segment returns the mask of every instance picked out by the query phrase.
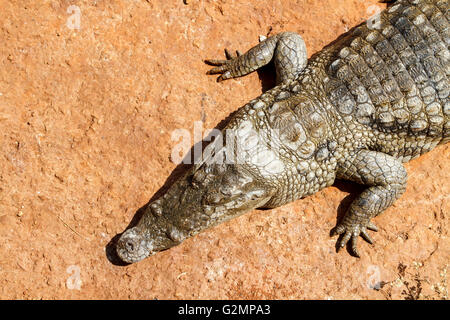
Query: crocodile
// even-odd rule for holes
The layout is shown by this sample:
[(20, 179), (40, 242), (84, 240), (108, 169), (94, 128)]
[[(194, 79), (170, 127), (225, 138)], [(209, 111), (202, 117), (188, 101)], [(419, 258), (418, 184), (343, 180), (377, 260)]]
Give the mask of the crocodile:
[(244, 76), (270, 63), (276, 67), (276, 85), (237, 110), (213, 141), (204, 149), (202, 158), (189, 168), (161, 197), (149, 202), (136, 225), (122, 233), (116, 244), (116, 252), (124, 262), (133, 263), (176, 245), (206, 229), (255, 209), (275, 208), (315, 193), (333, 184), (336, 179), (348, 180), (364, 186), (363, 191), (353, 200), (343, 217), (330, 232), (332, 236), (338, 236), (336, 250), (348, 245), (349, 254), (359, 258), (358, 241), (360, 236), (369, 243), (374, 243), (368, 230), (377, 231), (377, 227), (371, 220), (391, 206), (406, 191), (407, 173), (403, 164), (450, 140), (450, 109), (449, 96), (450, 56), (449, 51), (450, 37), (448, 0), (396, 0), (377, 16), (353, 28), (307, 59), (306, 46), (301, 36), (293, 32), (283, 32), (264, 39), (244, 54), (225, 51), (226, 59), (204, 61), (214, 67), (207, 74), (219, 74), (218, 81)]

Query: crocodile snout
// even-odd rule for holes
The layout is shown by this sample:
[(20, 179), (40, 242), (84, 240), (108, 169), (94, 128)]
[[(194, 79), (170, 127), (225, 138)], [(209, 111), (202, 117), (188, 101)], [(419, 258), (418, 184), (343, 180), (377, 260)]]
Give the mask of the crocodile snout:
[(120, 238), (117, 244), (116, 250), (119, 257), (125, 262), (132, 263), (137, 262), (147, 257), (153, 253), (153, 245), (151, 239), (147, 239), (139, 234), (135, 228), (133, 228), (124, 232)]

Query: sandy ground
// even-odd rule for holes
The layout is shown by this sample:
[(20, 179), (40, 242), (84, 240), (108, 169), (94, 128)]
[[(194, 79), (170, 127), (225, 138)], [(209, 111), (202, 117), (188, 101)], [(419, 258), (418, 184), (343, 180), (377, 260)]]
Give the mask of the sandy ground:
[(339, 183), (310, 197), (273, 210), (252, 212), (202, 233), (178, 246), (133, 265), (121, 266), (111, 262), (106, 253), (109, 242), (126, 228), (138, 209), (143, 206), (164, 183), (176, 165), (170, 159), (172, 149), (178, 142), (171, 139), (172, 131), (182, 128), (193, 132), (194, 121), (201, 121), (204, 129), (213, 128), (230, 113), (262, 92), (259, 74), (217, 84), (214, 77), (204, 75), (209, 68), (202, 61), (206, 58), (222, 58), (224, 47), (245, 50), (257, 43), (258, 36), (285, 31), (296, 31), (304, 37), (310, 55), (384, 6), (373, 0), (222, 1), (142, 0), (52, 1), (0, 0), (0, 298), (25, 299), (155, 299), (447, 299), (450, 259), (448, 233), (449, 212), (450, 146), (443, 146), (407, 164), (409, 179), (407, 192), (384, 214), (374, 220), (381, 230), (373, 235), (375, 246), (360, 241), (361, 260), (351, 257), (346, 250), (335, 253), (335, 238), (329, 238), (329, 231), (336, 223), (337, 212), (348, 206), (351, 194), (362, 189), (349, 183)]

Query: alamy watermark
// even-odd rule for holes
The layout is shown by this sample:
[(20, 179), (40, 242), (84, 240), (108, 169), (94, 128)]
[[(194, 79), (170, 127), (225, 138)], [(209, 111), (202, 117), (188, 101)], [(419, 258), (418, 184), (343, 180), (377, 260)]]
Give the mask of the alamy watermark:
[(364, 284), (367, 289), (376, 290), (380, 290), (382, 286), (381, 275), (380, 269), (378, 266), (374, 265), (370, 265), (367, 267), (366, 274), (367, 278), (365, 279)]
[(381, 29), (381, 16), (382, 8), (376, 5), (372, 5), (367, 8), (366, 12), (372, 16), (367, 20), (367, 25), (369, 29), (374, 29), (378, 30)]
[(69, 290), (81, 290), (82, 283), (81, 276), (81, 271), (79, 266), (75, 265), (70, 265), (66, 270), (67, 273), (71, 275), (66, 279), (66, 285)]
[(69, 29), (74, 30), (79, 30), (81, 27), (81, 8), (75, 5), (72, 5), (67, 8), (66, 12), (71, 15), (67, 18), (66, 23), (66, 25)]
[[(172, 148), (171, 161), (177, 164), (197, 164), (201, 163), (214, 164), (238, 164), (251, 163), (264, 168), (270, 173), (279, 173), (283, 168), (283, 163), (279, 160), (280, 146), (290, 144), (293, 148), (297, 148), (305, 141), (306, 137), (304, 130), (299, 127), (291, 130), (296, 130), (297, 135), (293, 138), (287, 137), (287, 130), (277, 129), (254, 129), (252, 121), (246, 120), (241, 123), (236, 129), (226, 129), (222, 131), (215, 129), (209, 130), (209, 134), (204, 137), (203, 134), (202, 122), (197, 120), (194, 124), (194, 140), (198, 141), (192, 148), (192, 136), (190, 131), (186, 129), (177, 129), (172, 132), (171, 139), (178, 143)], [(208, 146), (203, 149), (203, 142), (210, 142)], [(214, 138), (213, 142), (210, 141)]]

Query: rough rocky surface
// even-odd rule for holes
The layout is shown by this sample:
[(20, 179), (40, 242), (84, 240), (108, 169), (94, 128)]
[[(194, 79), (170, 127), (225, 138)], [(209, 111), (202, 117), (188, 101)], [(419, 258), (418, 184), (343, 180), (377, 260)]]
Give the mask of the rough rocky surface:
[(246, 50), (256, 43), (258, 35), (289, 30), (298, 32), (305, 38), (310, 56), (349, 28), (373, 15), (375, 7), (385, 7), (375, 1), (350, 0), (237, 2), (233, 1), (105, 1), (0, 1), (0, 283), (0, 298), (27, 299), (86, 298), (191, 299), (448, 299), (450, 249), (448, 236), (450, 176), (450, 145), (442, 146), (406, 165), (409, 176), (407, 192), (384, 214), (374, 220), (381, 230), (373, 236), (376, 245), (360, 244), (361, 259), (352, 258), (345, 250), (335, 253), (335, 238), (329, 238), (329, 231), (336, 223), (337, 212), (342, 213), (359, 187), (343, 181), (312, 196), (274, 210), (255, 211), (204, 232), (176, 247), (129, 266), (116, 265), (107, 258), (106, 247), (114, 236), (123, 231), (135, 214), (164, 183), (176, 165), (170, 161), (172, 149), (178, 142), (171, 139), (173, 130), (186, 129), (193, 134), (194, 121), (203, 121), (203, 129), (213, 128), (231, 112), (262, 92), (261, 79), (257, 73), (218, 84), (204, 73), (209, 69), (202, 61), (206, 58), (220, 58), (224, 47)]

